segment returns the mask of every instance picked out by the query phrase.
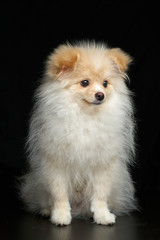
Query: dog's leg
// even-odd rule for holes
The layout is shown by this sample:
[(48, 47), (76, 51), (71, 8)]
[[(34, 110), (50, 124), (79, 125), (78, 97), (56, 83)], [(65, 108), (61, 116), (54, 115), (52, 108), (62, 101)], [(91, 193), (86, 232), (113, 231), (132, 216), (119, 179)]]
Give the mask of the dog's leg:
[(67, 187), (65, 182), (63, 178), (59, 177), (56, 177), (56, 180), (55, 178), (52, 185), (51, 194), (52, 198), (51, 199), (52, 203), (51, 212), (51, 222), (57, 225), (61, 225), (61, 226), (65, 225), (69, 225), (71, 221), (71, 211), (69, 202), (68, 198)]
[(115, 215), (111, 213), (110, 212), (107, 205), (107, 200), (110, 193), (111, 188), (111, 184), (112, 184), (108, 174), (108, 171), (104, 170), (100, 169), (102, 170), (97, 170), (94, 177), (93, 194), (91, 201), (91, 212), (93, 212), (94, 221), (98, 224), (107, 225), (111, 225), (115, 223), (115, 219), (116, 219)]

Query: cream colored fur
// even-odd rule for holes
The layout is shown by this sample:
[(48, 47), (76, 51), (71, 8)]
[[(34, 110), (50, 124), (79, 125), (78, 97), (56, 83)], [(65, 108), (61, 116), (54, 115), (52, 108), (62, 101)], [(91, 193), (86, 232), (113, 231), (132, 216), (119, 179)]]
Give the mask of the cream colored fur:
[[(31, 119), (28, 139), (27, 143), (29, 166), (29, 172), (23, 178), (21, 193), (23, 199), (30, 210), (49, 216), (53, 223), (59, 225), (66, 225), (70, 224), (72, 217), (93, 216), (95, 223), (106, 225), (115, 223), (115, 215), (120, 215), (135, 209), (134, 190), (133, 184), (129, 172), (129, 164), (133, 162), (134, 150), (134, 130), (133, 109), (129, 91), (126, 86), (125, 79), (127, 78), (126, 71), (131, 60), (130, 56), (119, 49), (110, 49), (103, 44), (99, 44), (82, 42), (74, 45), (67, 44), (59, 46), (49, 57), (46, 63), (46, 68), (43, 79), (35, 95), (35, 102)], [(104, 94), (104, 100), (98, 101), (94, 98), (97, 91)], [(81, 83), (84, 80), (88, 80), (90, 85), (83, 87)], [(106, 88), (102, 85), (105, 80), (109, 83)]]

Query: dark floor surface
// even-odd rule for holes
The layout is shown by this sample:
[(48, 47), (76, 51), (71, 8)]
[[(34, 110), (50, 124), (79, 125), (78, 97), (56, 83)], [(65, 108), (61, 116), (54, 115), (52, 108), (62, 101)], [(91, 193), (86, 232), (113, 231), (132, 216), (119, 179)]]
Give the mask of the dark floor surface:
[(94, 224), (92, 220), (73, 220), (70, 226), (60, 227), (55, 226), (47, 219), (41, 217), (41, 216), (28, 213), (24, 210), (23, 211), (23, 206), (17, 197), (16, 188), (14, 188), (15, 180), (14, 174), (9, 173), (4, 170), (0, 172), (0, 185), (1, 189), (0, 204), (1, 208), (0, 213), (0, 239), (3, 240), (59, 240), (63, 239), (68, 240), (126, 240), (160, 240), (160, 208), (158, 204), (159, 200), (158, 198), (150, 200), (146, 199), (143, 204), (141, 212), (135, 213), (129, 216), (118, 217), (115, 226), (103, 226)]

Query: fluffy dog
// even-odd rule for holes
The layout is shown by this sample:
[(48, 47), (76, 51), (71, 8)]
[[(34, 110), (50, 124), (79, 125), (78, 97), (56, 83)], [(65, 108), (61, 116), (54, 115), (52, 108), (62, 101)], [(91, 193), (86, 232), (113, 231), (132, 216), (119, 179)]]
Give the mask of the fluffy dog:
[(120, 49), (116, 48), (109, 49), (105, 44), (90, 42), (81, 42), (72, 45), (67, 43), (55, 49), (46, 62), (46, 66), (44, 75), (40, 85), (35, 94), (35, 102), (31, 119), (28, 139), (27, 143), (29, 166), (29, 171), (23, 178), (23, 182), (21, 190), (21, 195), (29, 210), (34, 211), (46, 216), (50, 216), (51, 222), (57, 225), (67, 225), (71, 223), (72, 217), (84, 217), (88, 216), (93, 217), (95, 223), (105, 225), (115, 224), (115, 216), (130, 212), (135, 209), (134, 188), (129, 172), (129, 165), (133, 162), (134, 152), (134, 128), (133, 109), (130, 91), (128, 89), (125, 82), (127, 78), (126, 72), (131, 61), (131, 57)]

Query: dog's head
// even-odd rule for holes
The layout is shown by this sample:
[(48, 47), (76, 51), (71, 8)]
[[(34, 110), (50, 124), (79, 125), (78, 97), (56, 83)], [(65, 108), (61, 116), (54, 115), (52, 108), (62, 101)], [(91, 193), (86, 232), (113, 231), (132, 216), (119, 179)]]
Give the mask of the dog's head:
[(131, 61), (132, 61), (131, 57), (120, 49), (116, 48), (109, 49), (105, 45), (101, 44), (89, 43), (82, 43), (78, 45), (72, 45), (68, 44), (59, 46), (49, 57), (47, 62), (47, 66), (46, 73), (51, 81), (59, 81), (63, 88), (68, 88), (71, 93), (76, 101), (84, 105), (91, 106), (97, 106), (102, 104), (111, 97), (114, 91), (122, 91), (125, 85), (124, 80), (126, 76), (126, 72)]

